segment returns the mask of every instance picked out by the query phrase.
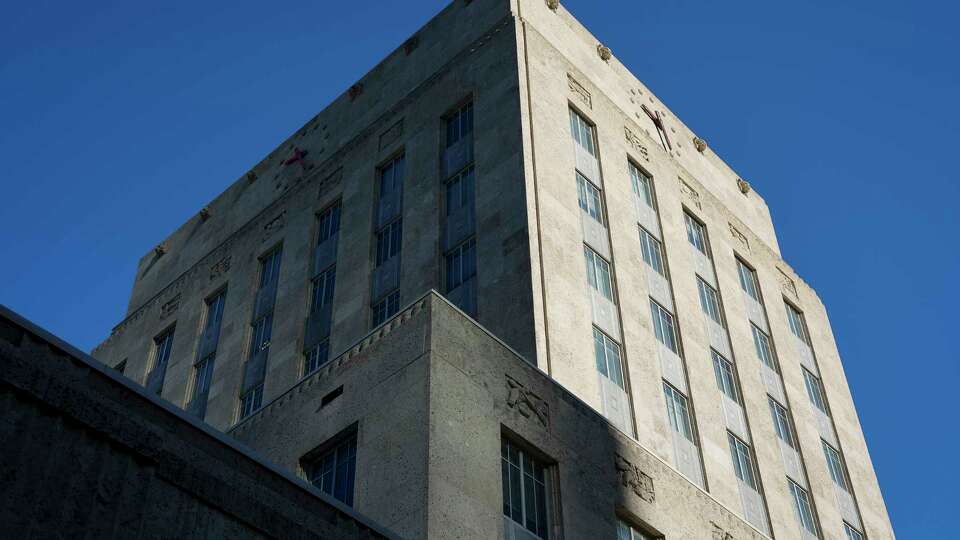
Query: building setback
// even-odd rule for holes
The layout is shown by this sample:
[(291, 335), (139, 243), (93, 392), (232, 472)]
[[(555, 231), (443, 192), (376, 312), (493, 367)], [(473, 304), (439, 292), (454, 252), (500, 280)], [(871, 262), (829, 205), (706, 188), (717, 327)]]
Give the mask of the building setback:
[(510, 538), (763, 538), (886, 539), (894, 536), (824, 308), (818, 297), (783, 260), (764, 200), (555, 0), (457, 0), (140, 261), (126, 317), (93, 355), (132, 379), (405, 537)]

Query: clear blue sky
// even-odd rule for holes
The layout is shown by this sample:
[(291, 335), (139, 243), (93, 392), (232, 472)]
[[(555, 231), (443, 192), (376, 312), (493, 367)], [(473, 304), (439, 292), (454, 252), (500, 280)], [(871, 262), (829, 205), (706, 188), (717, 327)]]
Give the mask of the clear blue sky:
[[(732, 2), (563, 0), (564, 4), (681, 117), (765, 197), (773, 213), (784, 257), (818, 290), (830, 312), (848, 376), (895, 527), (901, 539), (956, 538), (958, 427), (958, 345), (946, 336), (958, 334), (959, 229), (957, 216), (960, 73), (960, 8), (949, 2)], [(83, 349), (92, 348), (123, 315), (138, 259), (345, 89), (447, 3), (439, 0), (270, 4), (262, 2), (54, 2), (37, 0), (6, 4), (0, 22), (0, 301)]]

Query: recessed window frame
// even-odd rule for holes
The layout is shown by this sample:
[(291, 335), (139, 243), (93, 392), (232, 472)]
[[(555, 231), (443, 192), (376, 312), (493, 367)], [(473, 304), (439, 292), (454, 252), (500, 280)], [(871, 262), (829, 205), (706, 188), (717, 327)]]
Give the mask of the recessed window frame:
[(638, 225), (642, 257), (645, 263), (664, 278), (669, 279), (664, 249), (661, 241), (643, 227)]
[(655, 190), (653, 183), (653, 177), (642, 168), (635, 164), (632, 160), (628, 160), (628, 169), (631, 179), (631, 187), (634, 194), (650, 208), (657, 212), (657, 208)]
[(711, 254), (709, 239), (707, 232), (706, 225), (698, 218), (692, 214), (685, 208), (683, 212), (688, 242), (698, 251), (708, 258), (711, 258)]
[(756, 325), (751, 322), (751, 332), (753, 337), (756, 355), (761, 362), (774, 371), (780, 373), (779, 363), (774, 349), (772, 340), (770, 336)]
[(695, 423), (691, 409), (690, 402), (688, 397), (666, 381), (663, 381), (664, 392), (668, 421), (673, 431), (679, 434), (695, 445), (697, 444), (696, 439)]
[(572, 107), (569, 107), (571, 132), (574, 142), (595, 158), (597, 157), (597, 150), (595, 126), (580, 113)]
[(317, 225), (318, 229), (317, 238), (317, 246), (331, 238), (338, 236), (342, 210), (342, 201), (338, 199), (321, 211), (317, 216)]
[(816, 520), (815, 511), (808, 492), (798, 484), (792, 480), (788, 478), (788, 485), (794, 504), (795, 514), (799, 521), (801, 526), (809, 532), (819, 538), (819, 530)]
[(383, 296), (371, 305), (372, 318), (372, 327), (376, 327), (384, 323), (399, 312), (400, 293), (398, 288)]
[(374, 267), (378, 268), (387, 262), (400, 254), (402, 246), (402, 217), (397, 217), (376, 231), (375, 236), (375, 248)]
[(404, 179), (405, 165), (405, 154), (401, 153), (384, 162), (377, 170), (378, 201), (382, 199), (388, 194), (398, 190), (402, 192)]
[(325, 339), (312, 347), (304, 353), (303, 376), (305, 377), (317, 371), (331, 361), (329, 350), (329, 339)]
[(329, 439), (300, 459), (301, 473), (306, 481), (322, 492), (336, 499), (347, 506), (352, 508), (355, 498), (357, 467), (357, 458), (359, 451), (358, 424), (353, 424)]
[(262, 406), (264, 383), (262, 382), (250, 389), (239, 397), (239, 420), (244, 420), (259, 410)]
[(473, 236), (447, 252), (444, 256), (444, 284), (446, 293), (450, 292), (477, 275), (477, 252), (476, 237)]
[(598, 253), (588, 246), (584, 245), (584, 253), (587, 275), (587, 279), (589, 286), (613, 303), (615, 294), (614, 290), (612, 264)]
[(760, 291), (758, 275), (755, 269), (749, 265), (738, 256), (735, 257), (738, 270), (738, 276), (742, 290), (750, 297), (762, 304), (762, 297)]
[(849, 493), (851, 490), (851, 485), (849, 477), (841, 452), (821, 438), (822, 446), (829, 473), (835, 485), (840, 488)]
[(679, 335), (676, 319), (672, 313), (657, 302), (652, 298), (650, 298), (654, 334), (659, 342), (678, 355), (682, 354)]
[(604, 202), (602, 189), (596, 185), (584, 175), (577, 171), (576, 176), (578, 199), (578, 203), (582, 211), (602, 226), (605, 226), (604, 209)]
[(805, 367), (801, 366), (804, 378), (804, 382), (810, 402), (819, 410), (828, 416), (830, 415), (829, 408), (826, 398), (825, 391), (821, 379), (815, 375)]
[(788, 323), (791, 331), (793, 335), (808, 345), (811, 343), (808, 329), (803, 312), (797, 307), (790, 302), (784, 299), (784, 303), (787, 315)]
[(756, 467), (756, 463), (751, 446), (735, 435), (728, 430), (728, 442), (733, 461), (735, 476), (757, 492), (760, 491), (759, 479)]
[(620, 344), (598, 328), (594, 326), (593, 330), (594, 352), (597, 368), (600, 373), (618, 385), (621, 389), (625, 389), (625, 377), (623, 365), (623, 360), (622, 349)]
[[(501, 478), (502, 512), (503, 516), (532, 535), (545, 540), (551, 538), (551, 528), (558, 519), (558, 505), (556, 501), (554, 463), (515, 438), (501, 434)], [(532, 494), (533, 502), (528, 499)]]
[(459, 210), (475, 203), (475, 170), (472, 164), (460, 172), (454, 175), (444, 182), (445, 204), (445, 215), (448, 217)]
[(329, 267), (311, 280), (310, 314), (319, 313), (323, 307), (332, 303), (333, 297), (335, 292), (336, 276), (336, 264)]
[(737, 383), (735, 367), (732, 362), (716, 351), (712, 349), (710, 351), (714, 368), (714, 372), (719, 390), (729, 398), (737, 403), (741, 403), (740, 398), (740, 392)]
[(263, 289), (270, 283), (278, 280), (279, 276), (280, 266), (282, 259), (282, 246), (279, 245), (272, 248), (259, 258), (260, 267), (259, 284), (259, 289)]
[(449, 148), (474, 131), (474, 107), (473, 100), (471, 99), (451, 113), (444, 117), (445, 137), (446, 148)]
[(698, 275), (696, 276), (698, 288), (698, 294), (703, 312), (712, 320), (722, 327), (725, 327), (721, 300), (719, 292)]
[(796, 451), (799, 447), (796, 433), (789, 410), (772, 397), (768, 395), (768, 401), (776, 434), (780, 440), (787, 444)]
[(843, 522), (844, 530), (847, 540), (864, 540), (865, 538), (862, 532), (845, 521)]

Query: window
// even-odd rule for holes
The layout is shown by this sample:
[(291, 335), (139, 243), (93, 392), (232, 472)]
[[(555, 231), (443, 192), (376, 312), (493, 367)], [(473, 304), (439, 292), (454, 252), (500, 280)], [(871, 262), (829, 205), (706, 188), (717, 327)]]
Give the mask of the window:
[(591, 182), (578, 172), (576, 175), (577, 181), (579, 205), (581, 209), (602, 225), (604, 224), (601, 191)]
[(394, 291), (373, 305), (372, 310), (372, 314), (373, 320), (372, 325), (375, 327), (380, 325), (399, 311), (399, 291)]
[(804, 367), (802, 367), (807, 393), (812, 403), (821, 411), (829, 415), (829, 414), (823, 388), (820, 379), (814, 375)]
[(240, 420), (244, 419), (260, 408), (262, 404), (263, 390), (263, 383), (261, 383), (240, 397)]
[(202, 399), (208, 394), (212, 379), (214, 365), (215, 355), (211, 354), (204, 358), (195, 365), (193, 397), (193, 400)]
[(657, 338), (661, 343), (675, 353), (679, 354), (679, 348), (677, 335), (673, 317), (667, 310), (651, 299), (651, 307), (654, 330)]
[(270, 346), (270, 342), (272, 331), (272, 312), (253, 322), (252, 343), (251, 348), (252, 354), (256, 354), (266, 349)]
[(322, 307), (332, 302), (335, 287), (336, 267), (333, 266), (323, 272), (312, 280), (311, 313), (319, 312)]
[(404, 157), (400, 156), (380, 168), (379, 189), (379, 198), (382, 199), (389, 194), (394, 192), (402, 190), (404, 162)]
[(651, 178), (632, 163), (629, 163), (628, 166), (631, 179), (631, 186), (635, 194), (651, 208), (655, 210), (655, 205)]
[(262, 289), (272, 282), (276, 281), (278, 277), (282, 252), (279, 247), (260, 259), (260, 282), (259, 287)]
[[(162, 377), (166, 370), (171, 352), (174, 333), (174, 329), (170, 329), (154, 339), (155, 349), (153, 366), (150, 374), (155, 373)], [(162, 389), (162, 385), (156, 389), (158, 396)]]
[(813, 510), (807, 492), (793, 481), (788, 479), (789, 487), (794, 503), (796, 515), (802, 526), (813, 535), (818, 536), (818, 530), (814, 519)]
[(788, 411), (771, 397), (768, 397), (769, 403), (776, 432), (779, 438), (793, 448), (796, 448), (796, 440), (794, 436), (793, 430)]
[(207, 331), (211, 330), (220, 326), (222, 319), (225, 302), (225, 297), (226, 291), (221, 291), (211, 298), (207, 299), (206, 304), (207, 311), (205, 329)]
[(759, 302), (761, 301), (760, 299), (759, 286), (755, 271), (738, 258), (736, 259), (740, 282), (742, 288), (750, 297)]
[(446, 146), (449, 148), (464, 137), (472, 132), (473, 126), (473, 105), (471, 101), (447, 118), (446, 123)]
[(113, 367), (113, 369), (122, 375), (125, 371), (127, 363), (127, 359), (125, 358), (120, 362)]
[(598, 254), (588, 247), (584, 246), (584, 251), (588, 282), (592, 288), (596, 290), (609, 300), (613, 301), (612, 286), (609, 263)]
[(402, 219), (398, 219), (386, 225), (376, 233), (376, 258), (375, 267), (378, 267), (399, 253), (401, 248), (402, 232)]
[(836, 485), (848, 492), (850, 486), (840, 453), (825, 441), (821, 441), (831, 477)]
[(756, 351), (758, 356), (764, 364), (774, 371), (778, 371), (777, 363), (769, 336), (761, 330), (755, 325), (751, 324), (751, 328), (754, 340)]
[(800, 339), (805, 343), (809, 344), (808, 334), (807, 333), (803, 315), (799, 310), (790, 304), (785, 302), (786, 311), (790, 328), (794, 335)]
[(700, 301), (703, 311), (713, 320), (718, 324), (723, 326), (723, 319), (720, 306), (720, 300), (718, 292), (699, 277), (697, 277)]
[(466, 208), (472, 205), (474, 201), (474, 169), (472, 166), (461, 173), (456, 175), (445, 183), (446, 199), (446, 215), (449, 216), (462, 208)]
[(618, 344), (601, 331), (594, 327), (593, 330), (595, 355), (598, 371), (622, 388), (625, 386), (622, 371), (620, 348)]
[(319, 214), (318, 219), (318, 240), (317, 245), (321, 244), (328, 239), (336, 236), (340, 228), (341, 203), (339, 200)]
[(644, 533), (622, 520), (618, 520), (618, 527), (617, 540), (653, 540), (653, 537)]
[(547, 539), (549, 526), (546, 481), (546, 466), (541, 462), (506, 439), (501, 439), (501, 461), (503, 504), (504, 515), (513, 522), (543, 539)]
[(688, 213), (684, 212), (684, 217), (686, 225), (687, 235), (689, 242), (699, 251), (709, 258), (708, 246), (706, 232), (704, 225)]
[(594, 139), (593, 127), (580, 115), (571, 108), (570, 117), (571, 129), (575, 142), (591, 155), (596, 157), (596, 149)]
[(692, 425), (689, 412), (687, 399), (684, 395), (664, 381), (664, 389), (666, 400), (667, 413), (669, 422), (673, 430), (692, 442), (694, 441)]
[(468, 280), (476, 275), (476, 239), (473, 238), (461, 244), (446, 254), (445, 259), (445, 280), (446, 292), (450, 292)]
[(728, 440), (733, 461), (736, 477), (758, 492), (759, 491), (750, 447), (740, 439), (728, 432)]
[(311, 461), (307, 466), (307, 474), (311, 483), (318, 489), (342, 502), (348, 506), (352, 506), (353, 501), (356, 466), (356, 436), (354, 432), (347, 438)]
[(304, 370), (304, 376), (308, 375), (321, 367), (327, 363), (329, 359), (329, 341), (325, 340), (305, 353)]
[(654, 236), (640, 226), (639, 231), (642, 254), (644, 261), (659, 274), (664, 277), (667, 277), (666, 267), (664, 259), (662, 244)]
[(711, 350), (715, 373), (719, 389), (732, 400), (739, 403), (735, 376), (734, 375), (734, 369), (732, 363), (715, 351)]
[(844, 529), (846, 536), (847, 540), (864, 540), (863, 534), (849, 524), (844, 523)]

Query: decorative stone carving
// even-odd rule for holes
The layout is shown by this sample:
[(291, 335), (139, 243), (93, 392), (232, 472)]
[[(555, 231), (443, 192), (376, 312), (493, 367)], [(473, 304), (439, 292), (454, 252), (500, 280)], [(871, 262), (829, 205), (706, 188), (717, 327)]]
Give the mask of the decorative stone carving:
[(655, 501), (655, 492), (652, 478), (629, 461), (619, 454), (615, 454), (615, 467), (621, 483), (625, 487), (630, 487), (637, 496), (646, 501), (651, 503)]
[(681, 178), (679, 178), (680, 186), (680, 190), (682, 194), (686, 199), (697, 207), (697, 208), (702, 209), (699, 193), (691, 186)]
[(624, 128), (625, 136), (627, 143), (638, 152), (640, 153), (644, 160), (649, 161), (649, 154), (648, 150), (641, 140), (639, 136), (632, 131), (629, 127), (625, 126)]
[(348, 96), (351, 101), (355, 101), (357, 97), (361, 95), (363, 91), (363, 86), (361, 83), (357, 83), (352, 85), (348, 91)]
[(264, 234), (264, 239), (269, 238), (273, 234), (283, 228), (285, 224), (285, 217), (286, 211), (283, 211), (277, 216), (265, 224), (263, 228)]
[(164, 319), (176, 312), (179, 306), (181, 297), (181, 293), (178, 293), (168, 301), (161, 305), (160, 316), (161, 319)]
[(246, 177), (248, 181), (248, 183), (252, 184), (254, 182), (258, 179), (258, 177), (256, 173), (252, 171), (249, 171), (246, 175)]
[(728, 532), (715, 522), (711, 520), (710, 523), (713, 529), (712, 532), (712, 540), (735, 540), (735, 538), (732, 534)]
[(550, 417), (549, 414), (549, 405), (545, 401), (507, 374), (506, 379), (508, 391), (507, 402), (508, 407), (515, 409), (523, 416), (527, 418), (534, 416), (545, 428), (549, 428)]
[(778, 275), (782, 290), (792, 295), (794, 298), (798, 298), (798, 295), (796, 285), (794, 281), (788, 274), (778, 267)]
[(742, 179), (738, 178), (737, 181), (738, 187), (742, 194), (747, 195), (751, 190), (750, 184)]
[(410, 55), (419, 45), (419, 35), (414, 35), (406, 41), (403, 45), (403, 49), (406, 55)]
[(161, 257), (162, 256), (167, 252), (167, 248), (165, 244), (159, 244), (154, 248), (154, 252), (157, 258)]
[(341, 183), (342, 177), (342, 168), (338, 168), (319, 183), (318, 199), (324, 198), (323, 197)]
[(568, 74), (568, 86), (571, 92), (582, 102), (589, 108), (592, 108), (592, 97), (589, 91), (584, 88), (581, 84), (572, 77), (572, 75)]
[(705, 140), (699, 137), (694, 137), (693, 142), (695, 147), (698, 152), (702, 153), (707, 149), (707, 144)]
[(733, 224), (728, 222), (729, 229), (733, 237), (737, 240), (749, 251), (749, 242), (747, 237)]
[(231, 256), (228, 255), (215, 263), (211, 266), (209, 275), (209, 279), (213, 280), (219, 277), (229, 271), (231, 263)]
[(560, 3), (559, 0), (546, 0), (546, 4), (547, 6), (550, 10), (555, 11), (558, 9)]
[(379, 150), (383, 150), (391, 144), (401, 138), (403, 131), (403, 120), (401, 119), (380, 135), (379, 140)]
[(605, 46), (602, 44), (597, 44), (597, 50), (598, 54), (603, 61), (608, 62), (612, 57), (612, 52), (610, 48)]
[(205, 207), (200, 210), (199, 215), (200, 219), (205, 222), (206, 221), (210, 218), (211, 214), (209, 207)]

